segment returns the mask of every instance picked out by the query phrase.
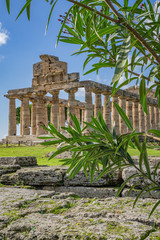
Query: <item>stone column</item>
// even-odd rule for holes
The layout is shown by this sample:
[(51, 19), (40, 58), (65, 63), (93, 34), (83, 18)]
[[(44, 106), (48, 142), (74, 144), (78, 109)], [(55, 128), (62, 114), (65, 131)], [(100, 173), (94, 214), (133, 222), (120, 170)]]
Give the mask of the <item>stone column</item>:
[(112, 128), (115, 124), (116, 132), (116, 134), (119, 134), (119, 115), (113, 103), (115, 102), (115, 103), (119, 104), (119, 100), (117, 96), (115, 94), (112, 98)]
[(138, 100), (134, 99), (133, 100), (133, 104), (132, 102), (133, 110), (133, 129), (136, 129), (136, 132), (139, 132), (139, 116), (138, 112), (139, 114), (138, 109)]
[(78, 106), (75, 110), (75, 114), (77, 118), (79, 121), (80, 123), (80, 108)]
[(48, 115), (47, 104), (48, 104), (46, 100), (44, 100), (44, 110), (43, 108), (44, 112), (44, 124), (47, 128), (48, 126)]
[(99, 111), (102, 111), (102, 106), (101, 97), (101, 93), (97, 92), (95, 92), (95, 99), (94, 112), (94, 116), (95, 118), (98, 117)]
[(20, 101), (21, 99), (21, 103), (20, 114), (20, 134), (22, 137), (22, 120), (23, 106), (23, 99), (21, 97)]
[(153, 128), (151, 129), (155, 128), (155, 121), (154, 110), (154, 106), (150, 104), (149, 107), (150, 121), (150, 128)]
[(52, 95), (52, 99), (51, 110), (51, 120), (50, 118), (51, 124), (52, 122), (54, 126), (56, 126), (54, 127), (58, 129), (59, 123), (59, 91), (53, 91), (49, 93), (53, 94)]
[(63, 105), (62, 104), (59, 108), (59, 127), (65, 127), (65, 106)]
[(30, 135), (30, 111), (29, 102), (29, 98), (30, 97), (26, 96), (24, 98), (23, 96), (22, 105), (22, 135)]
[(32, 101), (31, 114), (31, 135), (36, 135), (36, 109), (37, 105), (36, 100), (30, 100)]
[(15, 136), (16, 134), (16, 109), (15, 98), (13, 97), (9, 97), (9, 121), (8, 132), (8, 136)]
[[(126, 104), (126, 114), (128, 118), (131, 123), (132, 127), (133, 125), (133, 118), (132, 107), (132, 103), (131, 99), (127, 99)], [(127, 130), (127, 131), (131, 131), (128, 127)]]
[(75, 93), (76, 93), (78, 89), (76, 88), (72, 88), (74, 89), (67, 89), (64, 91), (68, 93), (68, 105), (67, 120), (68, 124), (71, 124), (72, 122), (70, 115), (70, 114), (75, 115), (75, 104), (76, 106), (75, 97)]
[(158, 106), (154, 106), (154, 110), (155, 120), (155, 129), (158, 129), (159, 117), (159, 111)]
[[(119, 117), (119, 128), (120, 134), (123, 134), (127, 132), (127, 126), (126, 125), (120, 116)], [(126, 99), (122, 96), (120, 96), (119, 99), (119, 106), (122, 108), (125, 113), (126, 113)]]
[(81, 119), (81, 123), (82, 129), (84, 127), (85, 115), (85, 109), (82, 109), (82, 110), (81, 114), (82, 112)]
[(139, 131), (141, 132), (145, 132), (144, 116), (144, 113), (140, 102), (138, 105), (139, 119)]
[(43, 98), (46, 93), (45, 91), (41, 90), (37, 92), (37, 102), (36, 117), (36, 135), (39, 136), (45, 134), (46, 132), (43, 128), (42, 126), (45, 125), (44, 120), (44, 102)]
[(93, 116), (93, 112), (92, 97), (92, 93), (90, 88), (89, 87), (85, 87), (85, 110), (84, 121), (86, 122), (90, 122), (91, 120), (91, 116)]
[(106, 93), (106, 95), (104, 92), (103, 96), (104, 94), (104, 99), (103, 114), (103, 118), (107, 126), (108, 126), (109, 130), (111, 130), (111, 103), (109, 99), (110, 96)]

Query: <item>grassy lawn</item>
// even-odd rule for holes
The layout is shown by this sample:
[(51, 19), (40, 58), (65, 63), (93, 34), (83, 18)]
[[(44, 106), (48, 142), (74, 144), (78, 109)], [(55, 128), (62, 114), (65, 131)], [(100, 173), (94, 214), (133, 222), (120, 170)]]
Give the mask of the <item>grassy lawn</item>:
[(46, 147), (39, 145), (35, 145), (37, 146), (19, 146), (21, 147), (15, 146), (16, 147), (11, 146), (7, 147), (3, 146), (0, 146), (0, 157), (18, 156), (35, 156), (37, 159), (38, 165), (48, 165), (52, 166), (61, 165), (59, 159), (53, 159), (49, 161), (48, 162), (48, 157), (46, 157), (46, 154), (56, 150), (56, 148), (51, 146), (44, 146)]
[[(56, 148), (51, 146), (45, 146), (37, 145), (35, 146), (19, 146), (21, 147), (16, 146), (12, 147), (14, 146), (4, 147), (6, 146), (0, 146), (0, 157), (19, 156), (35, 156), (37, 159), (38, 165), (45, 165), (56, 166), (61, 165), (61, 163), (59, 159), (53, 159), (49, 161), (46, 155), (48, 153), (56, 150)], [(148, 147), (148, 155), (153, 156), (159, 156), (160, 158), (160, 147), (158, 146), (153, 146), (153, 145)], [(132, 149), (130, 149), (129, 152), (131, 155), (132, 156), (138, 156), (139, 154), (138, 150)]]

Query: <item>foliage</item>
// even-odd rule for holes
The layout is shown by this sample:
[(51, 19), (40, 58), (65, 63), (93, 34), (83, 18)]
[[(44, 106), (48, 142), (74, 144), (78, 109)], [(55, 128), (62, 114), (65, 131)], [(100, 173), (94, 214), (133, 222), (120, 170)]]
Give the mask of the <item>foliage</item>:
[[(144, 111), (147, 113), (147, 93), (153, 88), (155, 88), (155, 95), (158, 99), (159, 108), (160, 106), (160, 45), (160, 13), (159, 15), (160, 3), (158, 0), (153, 6), (150, 0), (138, 0), (132, 1), (124, 0), (122, 6), (118, 0), (67, 0), (73, 4), (66, 14), (63, 19), (61, 28), (57, 40), (57, 44), (59, 41), (79, 45), (79, 49), (74, 54), (78, 55), (83, 53), (87, 56), (84, 64), (84, 68), (89, 62), (93, 61), (92, 68), (84, 74), (99, 70), (103, 67), (107, 67), (115, 69), (112, 81), (113, 89), (112, 97), (120, 87), (122, 87), (132, 81), (135, 85), (139, 85), (140, 100)], [(159, 168), (159, 163), (155, 169), (151, 169), (148, 160), (146, 145), (146, 140), (147, 134), (153, 134), (160, 138), (160, 131), (152, 129), (147, 133), (136, 133), (122, 109), (119, 106), (115, 105), (121, 117), (132, 133), (118, 136), (117, 137), (114, 126), (112, 134), (108, 129), (100, 113), (99, 120), (92, 117), (92, 123), (85, 123), (86, 127), (81, 130), (80, 125), (75, 116), (71, 116), (74, 124), (73, 128), (69, 126), (62, 129), (66, 131), (71, 135), (68, 138), (56, 130), (51, 123), (48, 130), (54, 140), (44, 144), (54, 145), (58, 143), (65, 143), (65, 145), (51, 156), (54, 157), (61, 152), (68, 150), (72, 151), (73, 155), (72, 159), (65, 160), (64, 164), (70, 164), (69, 171), (72, 178), (82, 167), (86, 175), (88, 170), (93, 181), (94, 172), (99, 170), (99, 166), (103, 165), (103, 172), (99, 176), (100, 178), (103, 174), (123, 167), (132, 166), (138, 171), (136, 175), (133, 175), (120, 186), (119, 194), (129, 179), (141, 176), (148, 179), (150, 183), (138, 196), (135, 200), (135, 204), (141, 195), (156, 189), (160, 190), (160, 186), (155, 180), (156, 174)], [(134, 163), (128, 151), (128, 146), (136, 147), (140, 153), (139, 164), (138, 168)], [(58, 0), (44, 0), (51, 5), (51, 10), (49, 15), (46, 29), (47, 29), (55, 6)], [(26, 3), (20, 12), (17, 18), (21, 15), (24, 10), (27, 9), (27, 15), (30, 20), (30, 5), (33, 0), (26, 0)], [(126, 79), (121, 85), (119, 82), (124, 73)], [(139, 141), (138, 136), (143, 135), (144, 139), (142, 145)], [(10, 0), (6, 0), (8, 12), (10, 11)], [(151, 215), (160, 202), (159, 200), (151, 211)], [(152, 86), (147, 90), (146, 85), (152, 82)]]
[[(154, 190), (160, 190), (160, 185), (156, 180), (157, 172), (159, 168), (159, 162), (152, 170), (148, 160), (146, 141), (147, 134), (142, 133), (138, 133), (133, 130), (128, 134), (118, 135), (116, 133), (115, 126), (112, 132), (108, 129), (100, 111), (98, 119), (92, 117), (92, 121), (89, 123), (85, 122), (85, 127), (81, 130), (80, 123), (76, 117), (77, 116), (70, 115), (74, 126), (60, 127), (68, 133), (70, 137), (66, 137), (57, 130), (52, 123), (49, 124), (49, 128), (43, 127), (50, 132), (51, 137), (40, 137), (40, 139), (48, 139), (50, 140), (41, 144), (45, 146), (61, 144), (61, 148), (56, 151), (49, 159), (55, 158), (59, 154), (69, 150), (73, 153), (72, 158), (62, 160), (64, 163), (64, 165), (69, 165), (68, 171), (70, 174), (69, 178), (74, 177), (82, 168), (85, 173), (87, 177), (89, 171), (90, 174), (91, 182), (93, 182), (95, 170), (96, 171), (100, 172), (98, 179), (105, 174), (116, 170), (118, 171), (127, 167), (131, 166), (135, 168), (137, 172), (129, 177), (121, 186), (118, 192), (117, 197), (130, 179), (134, 178), (134, 180), (137, 178), (136, 184), (134, 184), (134, 188), (139, 182), (139, 177), (145, 178), (150, 182), (145, 188), (141, 190), (134, 202), (134, 206), (139, 198), (143, 195)], [(129, 146), (134, 149), (136, 146), (140, 153), (139, 160), (139, 166), (136, 165), (128, 151)], [(128, 127), (132, 130), (132, 125), (122, 109), (120, 109), (118, 105), (115, 105), (117, 110)], [(151, 215), (160, 203), (159, 200), (154, 206), (150, 214)], [(142, 144), (140, 142), (138, 136), (143, 136), (144, 140)], [(156, 135), (160, 134), (160, 130), (154, 130)], [(100, 170), (102, 166), (102, 173)]]

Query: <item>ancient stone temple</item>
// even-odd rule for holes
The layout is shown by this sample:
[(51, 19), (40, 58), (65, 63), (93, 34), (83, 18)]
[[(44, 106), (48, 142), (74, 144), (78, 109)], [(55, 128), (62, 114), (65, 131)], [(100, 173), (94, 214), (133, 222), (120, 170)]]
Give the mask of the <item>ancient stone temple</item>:
[[(33, 72), (32, 87), (19, 89), (9, 90), (5, 97), (9, 98), (9, 116), (8, 135), (5, 140), (12, 142), (19, 141), (37, 140), (37, 137), (43, 135), (47, 135), (47, 133), (42, 126), (43, 125), (48, 126), (47, 103), (51, 104), (51, 115), (50, 120), (58, 130), (67, 123), (71, 123), (69, 112), (70, 113), (75, 114), (82, 124), (83, 127), (83, 121), (90, 121), (92, 115), (97, 116), (99, 111), (103, 111), (103, 118), (110, 129), (115, 122), (117, 133), (124, 133), (128, 130), (115, 108), (113, 102), (116, 102), (125, 111), (133, 126), (138, 131), (145, 131), (151, 128), (159, 128), (159, 121), (160, 117), (157, 100), (152, 97), (153, 96), (147, 98), (149, 115), (144, 114), (141, 107), (139, 95), (133, 87), (127, 90), (119, 90), (110, 102), (109, 97), (112, 91), (112, 87), (92, 81), (79, 81), (79, 73), (67, 73), (67, 63), (65, 62), (59, 61), (58, 57), (47, 55), (40, 55), (41, 61), (33, 65)], [(21, 100), (20, 123), (20, 135), (17, 137), (16, 128), (16, 99)], [(76, 101), (75, 94), (79, 88), (85, 88), (85, 102)], [(60, 99), (59, 94), (61, 90), (62, 90), (68, 93), (68, 100)], [(95, 103), (92, 102), (92, 93), (95, 93)], [(30, 117), (30, 110), (29, 106), (32, 102), (31, 113)], [(102, 107), (102, 94), (104, 99), (104, 103)], [(51, 93), (51, 97), (46, 94)], [(67, 117), (66, 114), (66, 108), (67, 110)]]

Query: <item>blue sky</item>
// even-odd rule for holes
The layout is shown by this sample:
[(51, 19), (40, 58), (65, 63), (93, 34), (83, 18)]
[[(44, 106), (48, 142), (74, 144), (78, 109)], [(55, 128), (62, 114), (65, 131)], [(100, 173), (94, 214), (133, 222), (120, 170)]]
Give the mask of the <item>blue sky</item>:
[[(85, 59), (85, 56), (71, 56), (71, 54), (77, 47), (73, 45), (63, 43), (59, 43), (58, 47), (55, 48), (56, 39), (61, 25), (59, 21), (57, 20), (61, 14), (68, 10), (71, 4), (63, 0), (59, 0), (52, 17), (46, 37), (45, 34), (45, 29), (50, 8), (50, 6), (43, 0), (39, 0), (33, 1), (31, 8), (31, 19), (29, 23), (24, 12), (16, 22), (15, 20), (17, 15), (23, 5), (24, 5), (25, 1), (13, 0), (15, 1), (11, 1), (11, 14), (8, 15), (5, 3), (5, 1), (1, 1), (0, 6), (0, 117), (0, 139), (6, 137), (8, 130), (8, 109), (9, 101), (3, 96), (8, 90), (29, 87), (31, 86), (32, 78), (32, 64), (39, 61), (39, 55), (44, 54), (49, 54), (58, 56), (60, 60), (68, 62), (68, 72), (80, 72), (80, 80), (86, 80), (91, 79), (98, 82), (104, 83), (109, 85), (113, 75), (113, 71), (106, 69), (99, 72), (98, 76), (94, 73), (84, 76), (83, 75), (83, 63)], [(77, 93), (76, 99), (84, 100), (83, 92)], [(67, 96), (61, 93), (61, 97), (67, 98)], [(17, 101), (16, 103), (18, 107), (21, 103)]]
[[(11, 1), (11, 14), (8, 15), (5, 4), (5, 1), (1, 1), (0, 6), (0, 57), (0, 123), (0, 139), (6, 137), (8, 130), (8, 107), (9, 103), (8, 99), (3, 96), (8, 90), (22, 88), (31, 86), (32, 78), (32, 64), (39, 61), (39, 55), (44, 54), (49, 54), (58, 56), (60, 60), (68, 62), (68, 72), (80, 72), (80, 80), (84, 80), (91, 79), (95, 81), (106, 83), (110, 83), (113, 74), (108, 70), (103, 71), (97, 77), (95, 73), (85, 76), (83, 76), (83, 62), (86, 56), (71, 56), (72, 51), (76, 49), (76, 46), (63, 43), (61, 43), (55, 48), (56, 39), (61, 25), (58, 19), (60, 14), (64, 14), (69, 8), (71, 4), (66, 1), (59, 1), (54, 11), (46, 36), (45, 35), (45, 29), (50, 8), (48, 4), (43, 0), (33, 1), (31, 8), (31, 18), (30, 22), (28, 21), (25, 13), (16, 21), (14, 21), (25, 1), (23, 1), (19, 4), (20, 1), (16, 0)], [(84, 100), (83, 93), (77, 93), (76, 99)], [(67, 96), (62, 92), (60, 96), (66, 98)], [(19, 106), (20, 102), (16, 100), (16, 105)]]

